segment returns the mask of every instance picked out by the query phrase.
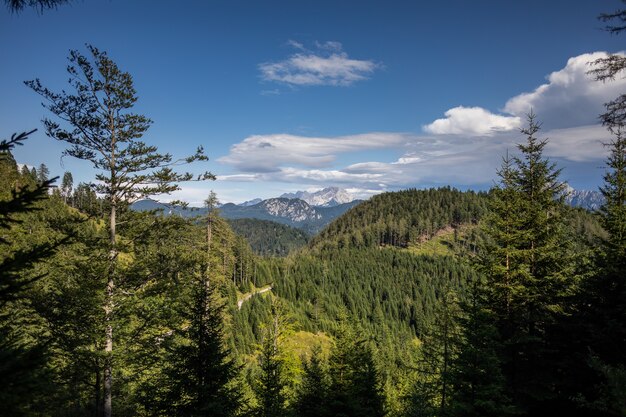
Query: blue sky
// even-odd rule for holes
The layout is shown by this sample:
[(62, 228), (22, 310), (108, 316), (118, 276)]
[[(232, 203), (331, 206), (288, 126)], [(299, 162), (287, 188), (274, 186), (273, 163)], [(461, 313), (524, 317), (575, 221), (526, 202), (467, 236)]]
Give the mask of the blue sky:
[(585, 74), (590, 60), (624, 50), (624, 39), (605, 33), (596, 15), (621, 7), (619, 0), (541, 1), (325, 1), (156, 1), (82, 0), (39, 14), (30, 9), (16, 15), (0, 10), (0, 137), (37, 127), (39, 131), (15, 154), (19, 162), (36, 165), (44, 161), (56, 175), (70, 169), (77, 181), (90, 181), (95, 174), (88, 164), (61, 157), (64, 145), (44, 136), (40, 121), (46, 114), (39, 97), (21, 82), (36, 78), (55, 90), (66, 88), (67, 52), (90, 43), (107, 52), (123, 70), (132, 73), (140, 100), (134, 109), (155, 121), (143, 140), (181, 157), (203, 144), (212, 161), (193, 170), (208, 169), (219, 176), (218, 182), (185, 184), (176, 197), (198, 204), (212, 188), (222, 200), (239, 202), (257, 197), (270, 197), (291, 191), (338, 185), (363, 196), (387, 190), (451, 184), (460, 188), (484, 189), (492, 185), (501, 156), (525, 138), (517, 132), (531, 106), (543, 124), (543, 136), (551, 139), (545, 153), (564, 168), (563, 178), (576, 188), (595, 189), (601, 182), (604, 153), (601, 143), (610, 137), (596, 122), (603, 103), (625, 91), (626, 79), (604, 84), (592, 82)]

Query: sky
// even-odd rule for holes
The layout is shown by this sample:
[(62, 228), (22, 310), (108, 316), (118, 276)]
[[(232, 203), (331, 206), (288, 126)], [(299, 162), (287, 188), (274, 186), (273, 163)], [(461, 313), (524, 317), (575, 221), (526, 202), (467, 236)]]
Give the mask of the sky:
[(42, 99), (22, 82), (37, 78), (53, 91), (69, 90), (67, 68), (69, 51), (75, 49), (87, 54), (85, 43), (106, 51), (119, 67), (132, 75), (139, 99), (132, 111), (148, 116), (154, 122), (142, 140), (180, 158), (203, 146), (211, 160), (188, 167), (195, 172), (210, 170), (218, 180), (204, 183), (185, 183), (172, 197), (199, 206), (212, 189), (222, 202), (241, 202), (259, 197), (268, 198), (289, 192), (339, 186), (362, 198), (385, 191), (449, 185), (462, 189), (489, 189), (497, 179), (496, 172), (506, 152), (514, 156), (525, 138), (520, 132), (531, 109), (543, 125), (539, 137), (548, 139), (544, 154), (563, 169), (561, 178), (577, 189), (596, 189), (602, 182), (606, 149), (601, 145), (612, 137), (597, 121), (605, 103), (625, 91), (626, 77), (600, 84), (586, 74), (595, 59), (626, 50), (626, 38), (607, 34), (597, 16), (624, 6), (619, 0), (562, 0), (322, 1), (248, 1), (74, 0), (71, 4), (42, 12), (27, 10), (17, 14), (0, 7), (0, 138), (8, 138), (12, 133), (39, 128), (15, 154), (18, 162), (33, 166), (45, 163), (55, 176), (71, 170), (75, 183), (93, 181), (96, 172), (87, 162), (61, 156), (66, 145), (46, 136), (40, 119), (53, 116), (41, 105)]

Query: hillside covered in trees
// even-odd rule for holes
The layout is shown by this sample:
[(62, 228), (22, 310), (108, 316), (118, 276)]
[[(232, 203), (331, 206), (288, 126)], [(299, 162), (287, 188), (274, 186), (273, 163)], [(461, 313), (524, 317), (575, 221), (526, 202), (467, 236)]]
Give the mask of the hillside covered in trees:
[(255, 254), (262, 256), (286, 256), (292, 251), (300, 248), (306, 245), (308, 241), (308, 236), (301, 230), (282, 224), (271, 221), (255, 219), (250, 218), (248, 219), (233, 219), (228, 221), (233, 231), (247, 240)]
[[(203, 147), (179, 159), (141, 140), (153, 121), (132, 111), (137, 100), (133, 79), (104, 52), (88, 44), (86, 53), (71, 50), (68, 66), (69, 88), (54, 92), (36, 78), (25, 84), (41, 97), (48, 116), (43, 122), (46, 134), (65, 145), (64, 155), (80, 160), (95, 170), (92, 181), (74, 186), (72, 173), (66, 172), (58, 188), (44, 163), (33, 169), (14, 160), (15, 147), (28, 145), (33, 131), (18, 132), (0, 142), (0, 415), (25, 417), (88, 416), (405, 417), (626, 416), (626, 155), (624, 95), (609, 103), (602, 120), (610, 133), (602, 188), (603, 204), (596, 213), (568, 206), (560, 167), (545, 155), (548, 144), (536, 115), (528, 113), (515, 152), (503, 156), (495, 184), (487, 193), (444, 187), (383, 193), (350, 208), (308, 241), (305, 233), (266, 220), (228, 220), (221, 216), (215, 193), (209, 193), (198, 216), (188, 217), (130, 209), (134, 202), (179, 191), (181, 182), (216, 180), (214, 173), (196, 171), (189, 166), (207, 160)], [(600, 62), (592, 74), (601, 82), (626, 69), (626, 59), (620, 55)], [(602, 17), (623, 23), (626, 11)], [(32, 3), (12, 2), (17, 11)]]

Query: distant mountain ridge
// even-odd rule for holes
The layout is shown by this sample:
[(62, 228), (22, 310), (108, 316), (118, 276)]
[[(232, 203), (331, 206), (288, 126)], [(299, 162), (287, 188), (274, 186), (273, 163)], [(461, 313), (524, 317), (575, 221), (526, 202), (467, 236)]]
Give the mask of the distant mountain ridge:
[(577, 190), (567, 185), (565, 199), (565, 203), (573, 207), (580, 207), (591, 211), (595, 211), (599, 209), (605, 201), (604, 197), (600, 191), (590, 190)]
[(338, 187), (328, 187), (315, 192), (299, 191), (292, 193), (284, 193), (278, 198), (297, 199), (303, 200), (309, 204), (309, 205), (317, 207), (331, 207), (352, 202), (357, 199), (354, 195), (350, 193), (346, 190)]
[[(227, 203), (219, 207), (220, 215), (227, 219), (242, 219), (249, 218), (273, 221), (300, 229), (311, 235), (315, 234), (333, 220), (361, 202), (361, 200), (354, 200), (348, 203), (325, 207), (313, 207), (301, 199), (273, 198), (249, 205), (237, 205), (233, 203)], [(207, 208), (185, 208), (173, 206), (150, 199), (145, 199), (133, 203), (131, 208), (138, 211), (161, 210), (167, 215), (179, 215), (185, 217), (203, 216), (207, 213)]]

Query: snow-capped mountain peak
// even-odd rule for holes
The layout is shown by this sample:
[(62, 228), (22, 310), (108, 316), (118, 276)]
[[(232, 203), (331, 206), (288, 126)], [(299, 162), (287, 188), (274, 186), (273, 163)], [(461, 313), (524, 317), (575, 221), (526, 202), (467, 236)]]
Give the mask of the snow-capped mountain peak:
[(294, 222), (299, 222), (317, 220), (323, 217), (316, 210), (304, 201), (284, 198), (275, 198), (264, 200), (258, 205), (263, 207), (270, 215), (277, 217), (287, 218)]
[(240, 206), (247, 207), (255, 205), (261, 202), (263, 200), (260, 198), (254, 198), (256, 199), (249, 200), (242, 203), (238, 204)]
[(357, 198), (346, 190), (338, 187), (328, 187), (321, 190), (313, 192), (303, 191), (298, 191), (294, 193), (286, 193), (280, 196), (280, 198), (295, 199), (299, 199), (307, 202), (310, 206), (327, 207), (333, 207), (342, 204), (354, 201)]

